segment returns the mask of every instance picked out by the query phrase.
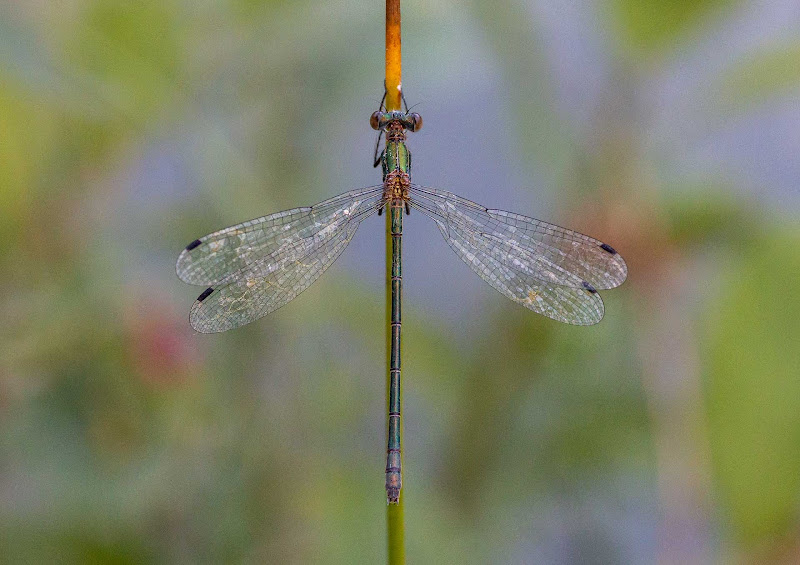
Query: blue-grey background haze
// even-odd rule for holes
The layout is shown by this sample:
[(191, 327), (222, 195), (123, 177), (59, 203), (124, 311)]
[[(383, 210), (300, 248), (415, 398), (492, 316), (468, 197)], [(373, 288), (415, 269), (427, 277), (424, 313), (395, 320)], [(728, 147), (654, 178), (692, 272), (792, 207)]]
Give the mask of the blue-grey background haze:
[[(590, 329), (562, 326), (506, 301), (460, 262), (429, 219), (414, 213), (404, 221), (404, 490), (410, 563), (504, 563), (797, 562), (800, 500), (800, 303), (793, 291), (800, 286), (800, 105), (800, 5), (790, 0), (665, 0), (442, 2), (403, 1), (403, 85), (408, 102), (424, 117), (424, 129), (410, 136), (414, 182), (589, 233), (612, 244), (627, 259), (631, 278), (621, 289), (605, 292), (606, 319)], [(0, 6), (0, 437), (0, 553), (10, 562), (299, 562), (342, 563), (381, 562), (385, 549), (383, 466), (385, 459), (384, 222), (370, 218), (331, 270), (294, 302), (250, 326), (220, 335), (195, 335), (188, 324), (188, 308), (201, 289), (184, 286), (173, 273), (176, 255), (192, 239), (231, 224), (381, 182), (371, 162), (375, 136), (367, 120), (380, 101), (384, 67), (384, 3), (351, 0), (293, 1), (74, 0), (56, 3), (12, 1)]]

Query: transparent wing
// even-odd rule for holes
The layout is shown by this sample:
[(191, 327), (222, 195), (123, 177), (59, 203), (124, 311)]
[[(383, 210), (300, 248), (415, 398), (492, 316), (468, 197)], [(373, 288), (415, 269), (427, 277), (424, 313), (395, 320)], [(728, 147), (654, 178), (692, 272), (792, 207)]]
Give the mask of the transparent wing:
[(359, 198), (355, 204), (348, 200), (347, 213), (332, 213), (327, 216), (327, 223), (316, 224), (316, 230), (303, 237), (295, 237), (287, 240), (267, 254), (239, 269), (205, 290), (197, 299), (191, 309), (190, 318), (191, 325), (198, 331), (204, 333), (221, 332), (244, 325), (264, 316), (289, 302), (307, 288), (329, 267), (348, 245), (361, 221), (379, 209), (383, 204), (382, 190), (366, 198)]
[(591, 237), (531, 218), (499, 210), (491, 210), (449, 192), (411, 185), (411, 205), (432, 218), (453, 250), (480, 276), (496, 289), (509, 298), (540, 314), (565, 323), (587, 325), (599, 322), (603, 318), (604, 306), (596, 290), (617, 287), (628, 276), (625, 262), (613, 248)]
[(190, 243), (178, 257), (176, 271), (180, 279), (190, 284), (205, 285), (215, 285), (228, 276), (259, 260), (280, 250), (290, 248), (297, 242), (307, 238), (343, 217), (347, 217), (362, 209), (363, 202), (372, 200), (383, 192), (383, 186), (374, 186), (341, 194), (313, 206), (291, 209), (241, 223), (207, 235)]
[(616, 288), (627, 278), (627, 267), (624, 260), (611, 246), (589, 236), (532, 218), (506, 211), (489, 209), (449, 192), (412, 185), (411, 197), (421, 206), (429, 208), (445, 220), (445, 224), (457, 230), (461, 229), (477, 233), (487, 240), (486, 244), (501, 255), (512, 256), (519, 260), (518, 268), (546, 283), (582, 288), (585, 281), (597, 290)]

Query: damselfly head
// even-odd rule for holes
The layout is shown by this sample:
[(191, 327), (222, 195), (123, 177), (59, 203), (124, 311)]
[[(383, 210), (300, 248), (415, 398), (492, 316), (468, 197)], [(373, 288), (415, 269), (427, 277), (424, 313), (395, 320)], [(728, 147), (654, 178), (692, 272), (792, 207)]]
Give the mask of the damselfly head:
[(399, 123), (402, 128), (414, 132), (422, 128), (422, 117), (417, 113), (406, 113), (399, 111), (384, 112), (376, 111), (370, 117), (370, 124), (373, 129), (378, 130), (384, 129), (393, 122)]

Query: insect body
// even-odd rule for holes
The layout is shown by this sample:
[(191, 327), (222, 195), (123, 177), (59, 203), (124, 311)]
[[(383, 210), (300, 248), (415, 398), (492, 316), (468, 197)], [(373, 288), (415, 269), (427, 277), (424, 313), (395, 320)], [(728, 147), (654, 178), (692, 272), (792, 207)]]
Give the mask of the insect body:
[(400, 421), (401, 413), (400, 390), (401, 295), (402, 289), (401, 248), (403, 210), (410, 213), (410, 187), (411, 155), (405, 144), (406, 130), (417, 131), (422, 124), (421, 117), (417, 114), (406, 114), (399, 112), (385, 113), (375, 112), (369, 121), (374, 128), (386, 133), (386, 144), (380, 159), (382, 167), (384, 186), (384, 202), (389, 204), (391, 243), (392, 250), (391, 261), (391, 311), (390, 320), (391, 328), (389, 382), (388, 442), (385, 486), (389, 503), (397, 503), (402, 485), (401, 464), (401, 436)]
[(190, 321), (195, 330), (205, 333), (221, 332), (247, 324), (285, 305), (313, 283), (345, 249), (362, 221), (371, 215), (388, 210), (392, 242), (391, 285), (391, 331), (389, 427), (386, 474), (387, 501), (397, 503), (401, 487), (400, 450), (400, 353), (402, 276), (401, 253), (403, 213), (414, 209), (431, 218), (455, 253), (484, 280), (514, 302), (557, 321), (578, 325), (590, 325), (601, 321), (605, 310), (598, 291), (618, 287), (627, 277), (627, 265), (613, 247), (591, 237), (523, 215), (485, 207), (449, 192), (411, 183), (411, 154), (406, 145), (406, 133), (420, 130), (423, 120), (416, 112), (373, 112), (369, 123), (386, 138), (384, 149), (373, 164), (382, 166), (382, 184), (340, 194), (313, 206), (297, 208), (251, 220), (210, 234), (190, 243), (177, 259), (177, 275), (187, 283), (206, 286), (191, 308)]

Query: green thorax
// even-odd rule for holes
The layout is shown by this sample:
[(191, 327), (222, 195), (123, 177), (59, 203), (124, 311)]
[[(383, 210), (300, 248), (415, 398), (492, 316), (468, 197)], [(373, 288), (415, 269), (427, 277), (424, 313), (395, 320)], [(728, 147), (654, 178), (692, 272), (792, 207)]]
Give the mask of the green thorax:
[(411, 155), (406, 146), (405, 141), (387, 141), (385, 147), (381, 161), (384, 180), (390, 172), (398, 172), (410, 175), (411, 169)]

